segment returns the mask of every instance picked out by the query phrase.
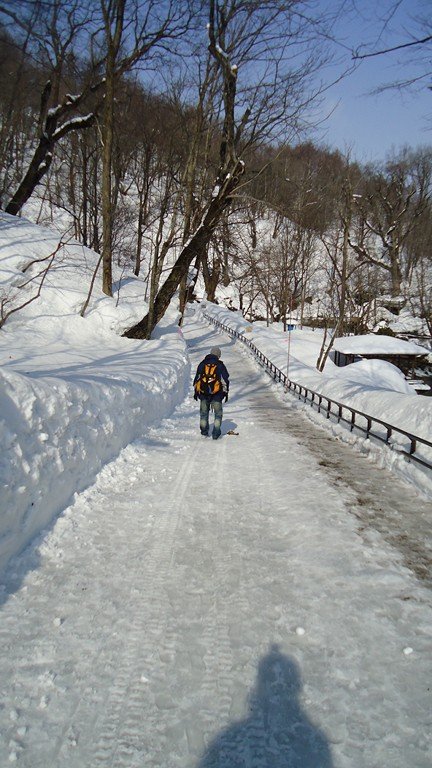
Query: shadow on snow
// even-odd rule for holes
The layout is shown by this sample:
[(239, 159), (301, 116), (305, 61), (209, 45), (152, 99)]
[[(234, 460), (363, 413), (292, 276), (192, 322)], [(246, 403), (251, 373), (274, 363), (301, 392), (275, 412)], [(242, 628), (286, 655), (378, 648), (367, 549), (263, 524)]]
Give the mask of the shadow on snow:
[(249, 714), (247, 718), (228, 727), (215, 738), (199, 762), (197, 768), (268, 768), (332, 768), (333, 763), (328, 742), (322, 731), (314, 725), (302, 709), (299, 699), (301, 688), (301, 677), (298, 665), (293, 659), (283, 654), (277, 645), (273, 645), (270, 650), (259, 663), (256, 684), (249, 697)]

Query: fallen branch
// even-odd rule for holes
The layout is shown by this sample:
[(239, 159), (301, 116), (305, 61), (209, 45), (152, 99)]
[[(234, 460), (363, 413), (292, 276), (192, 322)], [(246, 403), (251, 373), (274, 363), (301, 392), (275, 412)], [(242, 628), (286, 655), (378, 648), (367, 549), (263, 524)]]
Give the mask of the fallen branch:
[(21, 310), (39, 298), (45, 281), (56, 256), (61, 248), (64, 246), (64, 242), (60, 240), (55, 250), (45, 258), (34, 260), (31, 264), (27, 265), (23, 271), (26, 271), (32, 264), (44, 261), (49, 260), (48, 266), (36, 275), (17, 287), (20, 291), (42, 276), (36, 294), (17, 306), (15, 306), (8, 310), (4, 309), (17, 297), (4, 296), (0, 298), (0, 329), (2, 328), (11, 315)]

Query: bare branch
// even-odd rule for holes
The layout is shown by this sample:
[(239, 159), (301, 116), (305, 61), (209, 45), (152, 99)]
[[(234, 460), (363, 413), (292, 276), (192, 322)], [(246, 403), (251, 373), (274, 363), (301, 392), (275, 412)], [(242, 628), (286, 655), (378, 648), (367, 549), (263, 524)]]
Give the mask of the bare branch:
[(415, 40), (408, 43), (401, 44), (378, 51), (370, 53), (364, 54), (353, 54), (352, 57), (353, 60), (357, 60), (369, 58), (387, 54), (414, 46), (418, 45), (422, 45), (431, 41), (432, 41), (432, 35), (431, 35), (419, 40)]
[(22, 290), (30, 284), (34, 282), (41, 276), (41, 279), (35, 294), (22, 303), (7, 310), (7, 305), (13, 302), (16, 297), (4, 296), (0, 297), (0, 330), (11, 315), (21, 310), (39, 298), (41, 294), (43, 286), (56, 256), (65, 243), (63, 240), (60, 240), (53, 252), (43, 259), (36, 260), (30, 264), (26, 265), (25, 270), (29, 268), (32, 264), (49, 259), (47, 267), (36, 275), (18, 286), (17, 287)]

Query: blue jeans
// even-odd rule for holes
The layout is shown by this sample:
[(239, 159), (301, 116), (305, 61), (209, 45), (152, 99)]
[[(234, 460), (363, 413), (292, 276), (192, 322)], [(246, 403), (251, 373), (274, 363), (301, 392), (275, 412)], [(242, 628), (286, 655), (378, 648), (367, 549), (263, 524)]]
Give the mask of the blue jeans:
[(209, 430), (209, 416), (210, 406), (212, 406), (214, 413), (214, 422), (212, 434), (212, 437), (216, 439), (221, 435), (221, 427), (223, 411), (222, 402), (217, 400), (200, 399), (200, 427), (201, 433), (207, 435)]

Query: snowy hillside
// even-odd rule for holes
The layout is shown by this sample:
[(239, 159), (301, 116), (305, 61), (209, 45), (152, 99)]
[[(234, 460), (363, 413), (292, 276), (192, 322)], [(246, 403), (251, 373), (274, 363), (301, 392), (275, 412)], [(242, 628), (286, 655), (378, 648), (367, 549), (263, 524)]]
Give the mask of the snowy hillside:
[[(139, 342), (119, 337), (120, 333), (144, 314), (143, 284), (135, 278), (123, 279), (118, 269), (113, 300), (102, 294), (97, 283), (85, 317), (79, 316), (98, 257), (95, 253), (71, 241), (60, 248), (48, 273), (39, 298), (9, 318), (0, 331), (0, 435), (3, 449), (0, 461), (0, 569), (71, 501), (73, 495), (91, 483), (100, 468), (130, 442), (141, 435), (145, 427), (169, 414), (182, 399), (189, 380), (189, 363), (174, 314), (153, 342)], [(2, 297), (9, 297), (8, 306), (17, 306), (24, 291), (26, 300), (35, 294), (38, 281), (19, 289), (32, 273), (37, 275), (46, 262), (35, 264), (23, 274), (23, 269), (34, 260), (50, 256), (58, 248), (59, 236), (54, 232), (0, 213), (0, 283)]]

